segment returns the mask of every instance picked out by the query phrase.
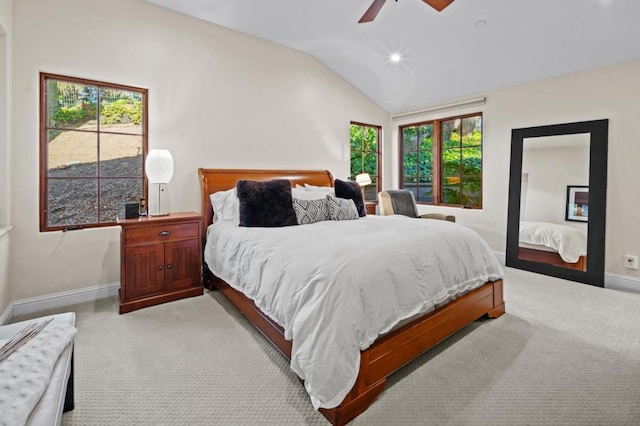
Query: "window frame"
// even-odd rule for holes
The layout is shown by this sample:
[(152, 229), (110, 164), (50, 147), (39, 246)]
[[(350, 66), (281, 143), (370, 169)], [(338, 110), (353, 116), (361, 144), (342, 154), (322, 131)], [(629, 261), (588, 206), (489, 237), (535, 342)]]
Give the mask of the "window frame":
[[(404, 150), (403, 129), (410, 127), (417, 127), (431, 124), (433, 127), (433, 158), (438, 160), (433, 162), (432, 166), (433, 180), (433, 202), (415, 200), (417, 204), (480, 210), (483, 208), (484, 196), (483, 197), (484, 181), (484, 118), (482, 110), (477, 112), (411, 123), (400, 125), (398, 127), (398, 135), (399, 189), (404, 188)], [(443, 168), (442, 163), (443, 161), (442, 156), (443, 152), (442, 123), (448, 121), (467, 118), (471, 117), (480, 117), (482, 121), (482, 138), (480, 146), (481, 158), (480, 191), (480, 206), (472, 206), (461, 204), (448, 204), (442, 202), (443, 196), (443, 178), (442, 174)]]
[[(47, 91), (47, 82), (51, 80), (62, 81), (68, 83), (96, 86), (99, 91), (103, 88), (127, 91), (140, 93), (143, 97), (142, 104), (143, 109), (142, 113), (141, 134), (128, 134), (142, 137), (142, 198), (148, 199), (148, 182), (145, 171), (145, 162), (148, 151), (148, 89), (126, 85), (49, 73), (40, 72), (39, 83), (39, 109), (40, 114), (39, 133), (40, 143), (39, 152), (40, 156), (39, 161), (40, 183), (39, 194), (40, 201), (39, 212), (39, 224), (40, 232), (63, 231), (77, 229), (109, 227), (117, 224), (117, 220), (106, 222), (84, 223), (77, 223), (65, 225), (48, 226), (48, 184), (49, 180), (48, 165), (48, 130), (71, 130), (67, 128), (49, 127), (49, 117)], [(99, 105), (96, 114), (96, 130), (85, 130), (83, 131), (96, 133), (97, 139), (96, 175), (91, 177), (79, 177), (76, 179), (96, 179), (99, 187), (101, 177), (100, 172), (100, 134), (121, 134), (120, 132), (100, 131)], [(98, 219), (100, 212), (100, 190), (96, 194), (98, 205)], [(104, 177), (108, 178), (122, 178), (120, 177)]]
[[(370, 153), (375, 153), (377, 158), (377, 175), (370, 176), (376, 178), (376, 199), (370, 200), (363, 199), (365, 202), (377, 202), (377, 194), (382, 191), (382, 160), (381, 141), (382, 127), (383, 126), (354, 121), (350, 121), (350, 126), (360, 126), (364, 128), (367, 127), (372, 128), (376, 130), (376, 151), (357, 150), (361, 153), (362, 164), (361, 173), (364, 172), (364, 155)], [(352, 150), (351, 147), (351, 143), (349, 143), (349, 158), (351, 159)], [(351, 161), (349, 175), (351, 176)], [(364, 199), (364, 190), (363, 192), (363, 197)], [(364, 134), (363, 136), (363, 142), (364, 140)]]

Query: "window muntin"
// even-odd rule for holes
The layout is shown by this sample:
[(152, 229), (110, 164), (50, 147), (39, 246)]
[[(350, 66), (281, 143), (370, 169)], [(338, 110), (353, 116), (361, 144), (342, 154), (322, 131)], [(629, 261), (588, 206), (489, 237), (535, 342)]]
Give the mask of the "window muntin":
[(413, 192), (417, 202), (431, 204), (475, 208), (482, 208), (482, 113), (467, 115), (400, 126), (400, 147), (402, 166), (400, 172), (400, 186)]
[(361, 173), (369, 173), (372, 183), (364, 187), (364, 195), (365, 201), (377, 201), (377, 193), (381, 191), (381, 174), (380, 170), (381, 158), (380, 144), (381, 130), (381, 126), (352, 122), (350, 128), (350, 176), (351, 180), (355, 180), (355, 176)]
[(136, 202), (147, 197), (143, 166), (147, 150), (147, 90), (138, 88), (56, 75), (41, 73), (40, 78), (41, 143), (40, 164), (41, 185), (40, 194), (40, 231), (60, 230), (70, 227), (92, 227), (114, 225), (118, 202)]

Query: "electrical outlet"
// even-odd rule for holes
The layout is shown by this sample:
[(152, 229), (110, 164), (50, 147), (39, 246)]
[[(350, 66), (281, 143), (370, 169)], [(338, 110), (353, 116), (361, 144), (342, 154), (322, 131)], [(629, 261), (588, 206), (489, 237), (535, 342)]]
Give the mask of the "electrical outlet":
[(625, 255), (625, 267), (629, 269), (639, 270), (639, 260), (638, 256), (630, 255)]

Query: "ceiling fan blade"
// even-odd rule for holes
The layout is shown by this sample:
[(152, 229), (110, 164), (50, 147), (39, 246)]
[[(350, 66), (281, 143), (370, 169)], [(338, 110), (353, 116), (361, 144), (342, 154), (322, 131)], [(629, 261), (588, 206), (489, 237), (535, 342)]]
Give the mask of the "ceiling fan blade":
[(424, 2), (432, 7), (438, 11), (441, 11), (452, 3), (455, 0), (423, 0)]
[(374, 0), (370, 7), (367, 10), (358, 22), (359, 23), (364, 23), (373, 21), (386, 1), (387, 0)]

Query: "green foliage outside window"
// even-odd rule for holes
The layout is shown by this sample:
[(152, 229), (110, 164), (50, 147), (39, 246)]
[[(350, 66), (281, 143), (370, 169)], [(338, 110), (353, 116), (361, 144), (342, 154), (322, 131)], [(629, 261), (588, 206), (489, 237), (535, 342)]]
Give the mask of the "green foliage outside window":
[(81, 105), (75, 105), (71, 107), (61, 107), (55, 111), (52, 118), (55, 123), (62, 123), (66, 124), (76, 122), (78, 122), (87, 118), (87, 112), (83, 109)]
[(439, 164), (434, 164), (434, 144), (433, 123), (402, 127), (403, 170), (403, 187), (412, 190), (418, 202), (433, 202), (433, 170), (438, 165), (442, 184), (440, 204), (459, 205), (473, 207), (481, 207), (482, 203), (482, 116), (473, 116), (448, 120), (440, 122), (441, 156)]
[(96, 119), (96, 110), (98, 101), (100, 97), (101, 108), (100, 112), (101, 124), (107, 125), (122, 124), (129, 124), (140, 125), (142, 121), (143, 110), (142, 99), (138, 93), (115, 89), (99, 89), (95, 86), (52, 80), (48, 80), (47, 87), (50, 99), (50, 126), (55, 127), (67, 127), (67, 125), (82, 125), (88, 121)]
[(418, 126), (403, 128), (403, 144), (404, 150), (403, 165), (405, 182), (416, 183), (423, 183), (432, 182), (433, 178), (433, 125)]
[(138, 100), (118, 99), (119, 100), (104, 104), (101, 111), (102, 124), (110, 124), (127, 123), (140, 124), (142, 121), (142, 102)]
[(373, 201), (376, 200), (379, 189), (379, 175), (378, 166), (379, 160), (378, 143), (380, 128), (376, 126), (363, 125), (359, 124), (351, 124), (350, 129), (350, 178), (354, 181), (356, 175), (362, 173), (368, 173), (373, 183), (365, 188), (365, 199)]

